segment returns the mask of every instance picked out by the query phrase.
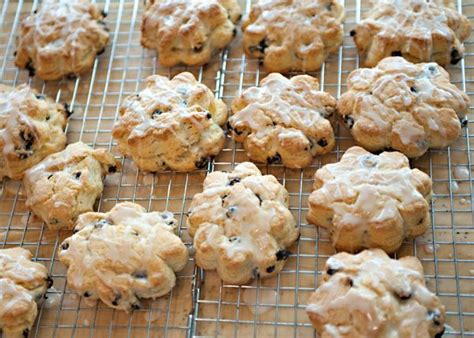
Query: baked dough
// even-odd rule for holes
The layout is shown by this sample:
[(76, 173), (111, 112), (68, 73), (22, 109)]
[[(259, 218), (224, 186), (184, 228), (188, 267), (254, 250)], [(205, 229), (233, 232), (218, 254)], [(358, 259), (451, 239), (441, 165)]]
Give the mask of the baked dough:
[(323, 282), (310, 298), (306, 310), (309, 317), (318, 334), (323, 338), (330, 337), (353, 338), (424, 337), (441, 337), (444, 331), (445, 309), (438, 297), (426, 288), (422, 264), (416, 257), (404, 257), (398, 260), (391, 259), (382, 250), (374, 249), (364, 251), (356, 255), (345, 253), (339, 253), (329, 258), (326, 263), (326, 269), (323, 275)]
[(310, 71), (315, 71), (319, 69), (329, 53), (335, 51), (343, 43), (343, 26), (344, 8), (337, 0), (258, 0), (251, 8), (249, 16), (242, 24), (244, 51), (248, 57), (263, 59), (264, 68), (269, 72)]
[(48, 276), (46, 267), (41, 264), (31, 261), (32, 256), (31, 252), (20, 247), (5, 249), (0, 249), (0, 329), (3, 330), (3, 336), (7, 338), (28, 337), (37, 315), (37, 303), (44, 295), (47, 289), (52, 286), (53, 280)]
[(59, 256), (60, 261), (68, 267), (67, 276), (68, 286), (83, 297), (87, 304), (99, 299), (112, 308), (128, 311), (141, 308), (139, 298), (156, 298), (169, 293), (175, 284), (175, 272), (182, 270), (188, 261), (188, 251), (179, 237), (174, 234), (177, 223), (171, 212), (147, 212), (141, 205), (126, 202), (115, 205), (108, 213), (86, 213), (79, 216), (75, 229), (75, 234), (65, 240), (61, 245)]
[(454, 142), (461, 132), (461, 122), (465, 117), (469, 108), (469, 97), (450, 82), (449, 74), (441, 67), (435, 63), (427, 63), (413, 64), (400, 57), (391, 57), (383, 60), (376, 67), (371, 69), (363, 68), (355, 70), (350, 74), (347, 81), (348, 91), (341, 96), (338, 102), (338, 112), (358, 143), (369, 151), (378, 151), (390, 148), (399, 151), (412, 158), (420, 157), (430, 148), (443, 148)]
[(432, 182), (429, 176), (417, 169), (410, 169), (408, 160), (403, 154), (396, 152), (384, 152), (378, 156), (370, 153), (359, 147), (352, 147), (346, 151), (338, 163), (329, 164), (324, 166), (315, 173), (314, 190), (309, 198), (309, 210), (307, 218), (310, 223), (326, 228), (331, 235), (332, 243), (338, 251), (356, 252), (366, 248), (380, 248), (389, 253), (396, 251), (401, 245), (404, 238), (413, 238), (423, 234), (430, 224), (429, 207), (429, 201), (431, 196)]
[(202, 193), (196, 194), (193, 198), (188, 215), (187, 223), (190, 235), (194, 238), (194, 243), (196, 264), (204, 269), (216, 269), (219, 275), (224, 282), (235, 284), (243, 284), (254, 278), (274, 276), (281, 271), (290, 254), (287, 249), (298, 239), (299, 233), (296, 223), (288, 207), (288, 193), (273, 175), (263, 175), (253, 163), (245, 162), (236, 166), (231, 173), (217, 171), (208, 174), (204, 182)]
[(69, 113), (62, 104), (56, 103), (50, 98), (38, 93), (25, 84), (19, 86), (15, 88), (0, 84), (0, 148), (3, 156), (0, 156), (0, 179), (5, 176), (15, 179), (21, 179), (27, 169), (39, 162), (48, 155), (64, 149), (66, 142), (66, 136), (64, 131)]
[(392, 56), (401, 56), (412, 62), (425, 62), (434, 61), (442, 65), (455, 64), (463, 57), (464, 51), (462, 44), (471, 34), (471, 23), (467, 17), (458, 13), (452, 0), (374, 0), (366, 18), (359, 23), (350, 33), (359, 51), (365, 58), (365, 66), (372, 67), (385, 57)]
[(103, 52), (108, 42), (109, 34), (104, 21), (105, 13), (99, 10), (97, 6), (88, 0), (63, 0), (57, 1), (47, 0), (42, 2), (39, 9), (22, 20), (18, 41), (18, 48), (16, 52), (15, 64), (20, 68), (25, 68), (29, 70), (31, 76), (35, 74), (44, 80), (55, 80), (65, 76), (76, 76), (91, 68), (97, 55)]
[(332, 115), (336, 108), (336, 100), (329, 94), (319, 90), (319, 83), (317, 79), (308, 75), (295, 76), (289, 79), (277, 73), (272, 73), (262, 80), (259, 87), (251, 87), (245, 90), (239, 97), (235, 98), (232, 104), (233, 116), (229, 117), (228, 127), (236, 141), (243, 142), (245, 150), (252, 161), (272, 163), (280, 161), (287, 167), (294, 168), (301, 168), (310, 165), (315, 155), (328, 153), (335, 145), (333, 129), (327, 118)]
[(191, 171), (197, 168), (206, 168), (208, 157), (217, 155), (224, 146), (225, 136), (221, 127), (227, 120), (227, 108), (223, 101), (215, 98), (211, 90), (197, 81), (191, 73), (185, 72), (177, 75), (171, 80), (164, 76), (152, 75), (146, 79), (146, 88), (139, 93), (127, 97), (120, 108), (120, 117), (113, 129), (113, 136), (117, 141), (119, 150), (125, 155), (131, 156), (140, 169), (153, 172), (160, 171), (170, 168), (177, 171)]
[(171, 67), (179, 63), (196, 66), (208, 63), (214, 51), (225, 48), (232, 40), (237, 33), (236, 23), (241, 19), (241, 9), (237, 0), (147, 0), (141, 27), (142, 34), (141, 42), (144, 47), (157, 50), (159, 61), (162, 65)]
[(121, 164), (105, 149), (93, 149), (82, 142), (78, 142), (67, 146), (63, 151), (50, 155), (41, 162), (27, 171), (23, 181), (27, 197), (25, 205), (29, 208), (47, 224), (49, 229), (55, 230), (62, 229), (71, 229), (78, 215), (85, 212), (92, 211), (95, 202), (103, 190), (102, 181), (106, 174), (116, 172)]

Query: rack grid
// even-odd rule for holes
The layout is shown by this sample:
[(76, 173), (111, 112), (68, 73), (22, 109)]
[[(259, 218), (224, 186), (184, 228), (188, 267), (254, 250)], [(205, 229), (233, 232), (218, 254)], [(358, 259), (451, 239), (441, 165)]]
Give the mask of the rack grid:
[[(301, 170), (286, 169), (280, 165), (259, 165), (263, 172), (275, 175), (290, 192), (290, 208), (300, 226), (301, 238), (291, 249), (293, 253), (282, 272), (276, 277), (257, 281), (241, 287), (221, 283), (215, 271), (203, 271), (195, 266), (192, 255), (185, 269), (178, 274), (177, 284), (169, 296), (145, 301), (142, 309), (129, 314), (111, 309), (99, 302), (94, 306), (88, 306), (67, 287), (64, 268), (57, 259), (58, 244), (71, 233), (67, 231), (49, 232), (42, 222), (26, 210), (24, 192), (20, 182), (4, 179), (0, 184), (0, 247), (22, 246), (32, 251), (35, 259), (47, 267), (54, 280), (54, 285), (41, 305), (32, 337), (181, 337), (214, 336), (293, 337), (316, 336), (304, 311), (307, 299), (317, 286), (326, 258), (334, 253), (327, 233), (306, 223), (307, 199), (312, 190), (312, 177), (316, 169), (327, 163), (335, 162), (354, 142), (345, 127), (334, 121), (337, 144), (330, 154), (316, 158), (311, 167)], [(108, 12), (107, 23), (111, 33), (111, 39), (105, 53), (98, 57), (91, 72), (73, 80), (44, 82), (16, 68), (12, 59), (21, 18), (38, 7), (39, 1), (4, 0), (0, 10), (0, 82), (13, 86), (25, 82), (38, 90), (68, 104), (74, 111), (67, 128), (68, 142), (82, 141), (94, 147), (103, 147), (112, 151), (122, 161), (123, 171), (106, 178), (104, 191), (97, 204), (98, 211), (107, 211), (118, 202), (133, 201), (151, 210), (171, 210), (179, 221), (179, 234), (192, 251), (192, 242), (186, 230), (185, 214), (193, 195), (201, 191), (206, 172), (216, 170), (228, 170), (247, 159), (241, 145), (228, 138), (224, 150), (209, 165), (207, 169), (186, 173), (167, 172), (152, 174), (139, 171), (129, 159), (125, 159), (116, 151), (111, 132), (121, 100), (142, 87), (143, 79), (152, 74), (173, 76), (183, 71), (190, 71), (228, 104), (244, 89), (256, 84), (266, 75), (256, 60), (247, 59), (242, 52), (240, 32), (232, 44), (204, 67), (182, 67), (164, 68), (159, 65), (154, 51), (143, 49), (140, 45), (140, 22), (144, 4), (138, 0), (101, 1), (100, 5)], [(447, 308), (447, 336), (474, 336), (474, 224), (473, 178), (474, 116), (470, 111), (468, 124), (455, 144), (445, 150), (433, 150), (411, 164), (430, 175), (434, 181), (431, 209), (432, 228), (423, 236), (405, 243), (395, 256), (415, 255), (423, 262), (428, 287), (437, 293)], [(322, 89), (337, 97), (346, 90), (345, 81), (349, 73), (358, 67), (359, 61), (353, 42), (348, 33), (370, 5), (367, 0), (345, 0), (345, 37), (343, 46), (327, 60), (320, 71), (310, 74), (319, 78)], [(466, 42), (466, 56), (458, 65), (448, 67), (453, 82), (474, 100), (474, 36)], [(458, 9), (472, 20), (474, 16), (474, 0), (457, 1)], [(252, 0), (240, 0), (245, 13), (249, 11)]]

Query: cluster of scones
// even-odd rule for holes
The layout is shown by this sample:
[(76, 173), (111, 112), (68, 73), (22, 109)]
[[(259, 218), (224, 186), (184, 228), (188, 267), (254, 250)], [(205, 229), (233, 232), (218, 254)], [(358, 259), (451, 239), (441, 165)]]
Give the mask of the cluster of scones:
[[(322, 283), (309, 300), (306, 313), (321, 337), (439, 337), (444, 333), (445, 309), (438, 297), (426, 288), (421, 263), (414, 256), (393, 260), (387, 255), (398, 251), (403, 241), (424, 234), (430, 225), (429, 204), (432, 191), (432, 179), (420, 170), (410, 168), (408, 158), (418, 158), (430, 149), (447, 147), (459, 136), (469, 107), (469, 98), (452, 84), (443, 66), (456, 63), (464, 56), (462, 42), (470, 36), (470, 21), (456, 11), (452, 2), (436, 0), (379, 0), (350, 33), (367, 67), (352, 71), (347, 80), (347, 90), (338, 100), (321, 90), (317, 79), (306, 74), (288, 78), (279, 73), (316, 71), (343, 40), (343, 7), (335, 0), (258, 0), (242, 23), (243, 45), (246, 56), (259, 59), (269, 73), (257, 86), (248, 88), (233, 100), (230, 109), (190, 73), (181, 73), (172, 78), (154, 75), (147, 78), (145, 89), (124, 99), (112, 133), (121, 154), (131, 157), (140, 169), (152, 172), (167, 170), (186, 171), (207, 168), (209, 160), (223, 149), (227, 132), (236, 142), (241, 142), (249, 158), (256, 163), (279, 163), (289, 168), (309, 167), (315, 156), (330, 152), (336, 143), (330, 117), (336, 115), (347, 127), (358, 145), (347, 150), (339, 162), (324, 166), (316, 171), (306, 220), (328, 231), (335, 250), (341, 251), (327, 260)], [(110, 307), (127, 311), (140, 309), (140, 299), (164, 296), (175, 286), (176, 274), (188, 263), (188, 250), (176, 233), (177, 221), (171, 212), (148, 212), (136, 203), (120, 203), (106, 213), (93, 212), (94, 203), (103, 191), (103, 178), (120, 170), (120, 163), (107, 149), (93, 149), (82, 142), (66, 145), (65, 129), (70, 112), (65, 106), (23, 84), (15, 88), (0, 85), (0, 176), (23, 181), (27, 196), (26, 205), (52, 229), (74, 231), (59, 247), (59, 260), (67, 266), (67, 286), (89, 301), (101, 300)], [(292, 253), (288, 250), (299, 238), (298, 225), (288, 207), (288, 192), (273, 175), (263, 175), (254, 163), (244, 161), (229, 172), (210, 172), (203, 183), (203, 192), (194, 195), (187, 216), (187, 228), (194, 241), (196, 264), (203, 269), (216, 270), (225, 283), (239, 284), (279, 274)], [(74, 76), (90, 69), (108, 43), (109, 35), (105, 20), (106, 14), (87, 0), (45, 1), (40, 8), (22, 20), (15, 60), (16, 65), (45, 80)], [(142, 20), (142, 46), (156, 49), (159, 62), (166, 66), (207, 64), (215, 51), (226, 47), (236, 35), (241, 13), (237, 0), (147, 0)], [(21, 248), (0, 249), (0, 327), (7, 337), (28, 336), (37, 315), (37, 303), (53, 283), (43, 265), (31, 261), (31, 252)]]

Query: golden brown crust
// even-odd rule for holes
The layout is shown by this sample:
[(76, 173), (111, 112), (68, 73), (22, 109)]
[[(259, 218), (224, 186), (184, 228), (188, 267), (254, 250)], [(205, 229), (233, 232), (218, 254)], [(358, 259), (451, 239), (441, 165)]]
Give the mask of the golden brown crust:
[(128, 202), (118, 204), (107, 213), (86, 213), (79, 216), (75, 229), (76, 233), (64, 241), (59, 252), (59, 260), (68, 267), (67, 276), (68, 286), (84, 297), (86, 302), (101, 300), (110, 307), (128, 311), (141, 308), (139, 298), (156, 298), (169, 293), (175, 284), (175, 273), (183, 269), (188, 260), (188, 251), (179, 237), (174, 234), (177, 223), (170, 212), (147, 212), (142, 206)]
[(410, 157), (420, 157), (430, 148), (442, 148), (451, 144), (460, 134), (461, 126), (460, 119), (464, 119), (469, 109), (469, 97), (450, 82), (449, 74), (441, 67), (435, 63), (427, 63), (413, 64), (400, 57), (390, 57), (383, 60), (373, 69), (363, 68), (354, 70), (347, 79), (348, 91), (341, 96), (337, 105), (338, 113), (351, 130), (352, 135), (359, 144), (370, 151), (377, 151), (389, 148), (399, 151)]
[(221, 127), (227, 119), (227, 108), (223, 101), (215, 98), (212, 92), (205, 85), (198, 82), (191, 73), (184, 72), (177, 75), (171, 80), (164, 76), (154, 75), (147, 78), (147, 85), (144, 90), (125, 99), (120, 110), (121, 116), (114, 126), (112, 134), (117, 141), (119, 150), (125, 155), (131, 156), (140, 169), (150, 171), (161, 171), (168, 168), (179, 171), (188, 171), (204, 167), (207, 163), (207, 157), (217, 155), (224, 146), (225, 136)]
[(286, 166), (292, 168), (301, 168), (310, 165), (314, 156), (327, 153), (332, 149), (335, 143), (333, 129), (327, 118), (336, 110), (336, 100), (329, 94), (319, 90), (319, 83), (317, 79), (308, 75), (295, 76), (289, 79), (277, 73), (273, 73), (262, 79), (259, 87), (250, 87), (243, 92), (240, 97), (235, 98), (232, 104), (232, 115), (229, 119), (228, 126), (235, 140), (243, 143), (248, 156), (254, 161), (272, 163), (280, 161)]
[(69, 113), (62, 104), (55, 103), (51, 98), (39, 94), (28, 86), (24, 84), (14, 88), (0, 84), (0, 149), (3, 156), (0, 156), (0, 178), (7, 176), (13, 179), (21, 179), (26, 170), (39, 162), (48, 155), (64, 149), (66, 142), (66, 136), (64, 131)]
[(306, 311), (315, 329), (321, 337), (362, 338), (418, 337), (440, 337), (444, 331), (445, 309), (437, 296), (429, 291), (425, 285), (423, 269), (419, 260), (415, 257), (404, 257), (398, 260), (391, 259), (382, 250), (374, 249), (364, 251), (356, 255), (345, 253), (339, 253), (329, 258), (326, 263), (326, 270), (323, 276), (323, 282), (310, 298)]
[(432, 183), (430, 177), (417, 169), (410, 169), (408, 160), (403, 154), (396, 152), (385, 152), (380, 155), (373, 155), (359, 147), (352, 147), (346, 151), (338, 163), (325, 165), (315, 173), (314, 191), (309, 198), (309, 211), (307, 217), (308, 221), (314, 224), (328, 229), (334, 246), (339, 251), (357, 252), (365, 248), (380, 248), (390, 253), (396, 251), (400, 246), (405, 238), (412, 238), (423, 234), (426, 230), (430, 223), (429, 210)]
[(32, 255), (30, 251), (19, 247), (0, 250), (0, 328), (6, 338), (21, 337), (27, 336), (36, 318), (37, 312), (37, 306), (36, 302), (42, 298), (46, 291), (52, 284), (52, 280), (48, 277), (46, 268), (41, 264), (31, 261)]
[(243, 284), (258, 276), (263, 277), (273, 276), (281, 271), (290, 253), (287, 249), (298, 239), (299, 232), (294, 219), (288, 208), (288, 191), (271, 175), (262, 176), (257, 167), (253, 163), (245, 162), (236, 166), (234, 170), (230, 173), (216, 171), (208, 174), (204, 182), (203, 192), (194, 196), (190, 208), (187, 223), (190, 235), (194, 238), (194, 247), (196, 251), (196, 264), (205, 269), (216, 269), (222, 279), (226, 282), (236, 284)]
[(182, 62), (187, 65), (202, 65), (208, 63), (215, 50), (222, 49), (230, 43), (237, 32), (235, 24), (241, 17), (241, 10), (237, 0), (148, 0), (142, 21), (141, 28), (142, 33), (141, 42), (144, 47), (158, 50), (159, 63), (170, 67)]
[(453, 1), (397, 0), (377, 0), (373, 5), (365, 19), (361, 21), (351, 33), (359, 51), (365, 58), (365, 66), (372, 67), (385, 57), (392, 56), (401, 56), (412, 62), (425, 62), (434, 61), (442, 65), (455, 64), (463, 57), (464, 51), (462, 44), (469, 36), (471, 32), (471, 24), (468, 18), (456, 11)]
[(342, 23), (344, 15), (344, 9), (336, 0), (260, 0), (252, 6), (248, 17), (242, 24), (244, 51), (248, 57), (263, 59), (264, 68), (269, 72), (314, 71), (319, 69), (329, 53), (335, 51), (341, 44), (343, 40), (343, 28)]
[(34, 213), (47, 223), (49, 229), (71, 229), (79, 215), (93, 210), (93, 206), (103, 189), (102, 179), (108, 174), (116, 172), (120, 165), (113, 155), (104, 149), (94, 149), (81, 142), (78, 142), (70, 145), (62, 151), (48, 156), (44, 160), (27, 171), (23, 180), (27, 196), (26, 205)]
[(44, 1), (38, 11), (23, 19), (18, 40), (18, 48), (16, 52), (15, 64), (20, 68), (25, 68), (29, 70), (31, 75), (36, 74), (44, 80), (55, 80), (67, 75), (78, 75), (92, 67), (96, 56), (102, 52), (107, 44), (109, 38), (109, 34), (104, 22), (104, 14), (98, 8), (96, 4), (92, 4), (89, 0), (69, 0), (67, 1)]

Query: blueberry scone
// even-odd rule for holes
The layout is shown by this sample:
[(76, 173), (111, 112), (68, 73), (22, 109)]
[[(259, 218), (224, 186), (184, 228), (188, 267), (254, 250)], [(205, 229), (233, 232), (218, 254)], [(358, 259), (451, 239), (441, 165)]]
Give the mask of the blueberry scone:
[(373, 337), (384, 338), (395, 337), (441, 337), (444, 331), (445, 313), (445, 307), (441, 304), (440, 299), (427, 288), (425, 284), (423, 268), (419, 260), (415, 257), (408, 256), (398, 260), (392, 259), (380, 249), (373, 249), (364, 251), (356, 255), (345, 253), (338, 253), (327, 260), (322, 283), (310, 298), (306, 309), (308, 316), (317, 332), (322, 337), (360, 338)]
[(309, 198), (309, 211), (307, 216), (308, 222), (327, 229), (330, 234), (333, 246), (340, 251), (356, 252), (366, 248), (380, 248), (389, 253), (396, 251), (401, 245), (404, 238), (412, 238), (423, 234), (430, 224), (429, 209), (432, 187), (432, 182), (429, 176), (417, 169), (410, 169), (408, 159), (402, 154), (398, 152), (384, 152), (379, 155), (374, 155), (359, 147), (352, 147), (346, 151), (338, 163), (329, 164), (324, 166), (315, 173), (314, 190)]
[(358, 143), (368, 150), (373, 151), (378, 151), (390, 148), (399, 151), (412, 158), (420, 157), (430, 148), (443, 148), (454, 142), (459, 135), (469, 108), (469, 97), (450, 82), (449, 74), (441, 67), (435, 63), (427, 63), (413, 64), (400, 57), (391, 57), (383, 60), (376, 67), (371, 69), (363, 68), (353, 71), (349, 76), (347, 81), (348, 91), (340, 97), (337, 107), (338, 112)]
[(262, 59), (266, 70), (274, 72), (305, 71), (314, 71), (319, 69), (329, 53), (335, 51), (341, 44), (343, 40), (343, 24), (344, 10), (337, 0), (260, 0), (252, 6), (249, 16), (242, 24), (244, 50), (247, 56)]
[(229, 117), (228, 127), (236, 141), (242, 142), (248, 155), (253, 161), (271, 163), (281, 161), (286, 166), (292, 168), (301, 168), (310, 165), (315, 155), (327, 153), (332, 149), (335, 143), (333, 130), (331, 124), (326, 118), (333, 114), (336, 108), (336, 100), (329, 94), (319, 90), (319, 83), (317, 79), (308, 75), (299, 75), (289, 79), (277, 73), (272, 73), (262, 80), (259, 87), (252, 87), (246, 90), (233, 101), (232, 108), (233, 116)]
[(223, 101), (215, 98), (211, 90), (197, 81), (191, 73), (186, 72), (177, 75), (171, 80), (164, 76), (154, 75), (147, 78), (145, 89), (139, 93), (127, 97), (120, 108), (120, 117), (113, 129), (113, 137), (117, 140), (119, 150), (125, 155), (131, 156), (140, 169), (153, 172), (160, 171), (170, 168), (177, 171), (189, 171), (206, 166), (208, 157), (217, 155), (224, 146), (225, 136), (221, 127), (227, 119), (227, 108)]
[(463, 57), (464, 49), (462, 42), (468, 38), (471, 32), (471, 24), (468, 18), (457, 12), (453, 1), (449, 0), (374, 0), (372, 8), (368, 11), (367, 17), (358, 24), (355, 29), (350, 32), (360, 53), (365, 57), (365, 65), (372, 68), (382, 59), (389, 56), (401, 56), (412, 62), (425, 62), (434, 61), (442, 65), (455, 64)]
[(114, 173), (121, 164), (106, 149), (93, 149), (82, 142), (78, 142), (67, 146), (63, 151), (51, 155), (27, 171), (23, 181), (27, 197), (25, 205), (29, 208), (47, 224), (49, 229), (71, 229), (77, 217), (82, 213), (92, 211), (94, 203), (103, 190), (103, 178), (109, 173)]
[(157, 50), (159, 61), (162, 65), (170, 67), (182, 62), (187, 65), (202, 65), (207, 63), (215, 50), (223, 49), (230, 43), (237, 32), (236, 24), (241, 18), (241, 9), (237, 0), (147, 0), (141, 27), (142, 34), (141, 42), (144, 47)]
[(263, 176), (257, 167), (253, 163), (245, 162), (236, 166), (234, 170), (230, 173), (216, 171), (208, 174), (204, 182), (203, 192), (194, 196), (189, 210), (187, 222), (190, 235), (194, 238), (195, 257), (197, 265), (205, 269), (216, 269), (221, 279), (228, 283), (239, 284), (244, 284), (253, 278), (273, 276), (281, 271), (290, 254), (287, 248), (297, 240), (299, 233), (296, 223), (288, 207), (288, 193), (272, 174)]
[(0, 84), (0, 149), (3, 156), (0, 156), (0, 179), (5, 176), (15, 179), (21, 179), (27, 169), (39, 162), (48, 155), (64, 149), (66, 142), (66, 136), (64, 131), (69, 113), (62, 104), (56, 103), (50, 98), (38, 93), (25, 84), (15, 88)]
[(171, 212), (147, 212), (142, 206), (128, 202), (118, 204), (106, 213), (95, 213), (91, 212), (80, 215), (75, 226), (75, 233), (62, 243), (59, 254), (60, 261), (68, 267), (67, 276), (68, 286), (84, 297), (87, 304), (99, 299), (110, 307), (127, 311), (140, 309), (140, 298), (156, 298), (169, 293), (175, 284), (176, 278), (175, 273), (183, 269), (188, 260), (188, 252), (186, 247), (178, 236), (174, 233), (177, 223)]
[(43, 2), (39, 9), (22, 20), (19, 34), (15, 62), (18, 67), (28, 69), (31, 75), (36, 74), (44, 80), (55, 80), (65, 76), (76, 76), (91, 68), (97, 55), (103, 52), (108, 42), (109, 34), (104, 21), (105, 13), (99, 10), (97, 6), (88, 0), (62, 0), (58, 1), (48, 0)]
[(20, 247), (14, 248), (0, 249), (0, 329), (3, 330), (3, 336), (7, 338), (28, 337), (37, 315), (37, 303), (44, 295), (47, 289), (52, 286), (53, 280), (48, 276), (46, 268), (41, 264), (31, 261), (32, 256), (31, 252)]

